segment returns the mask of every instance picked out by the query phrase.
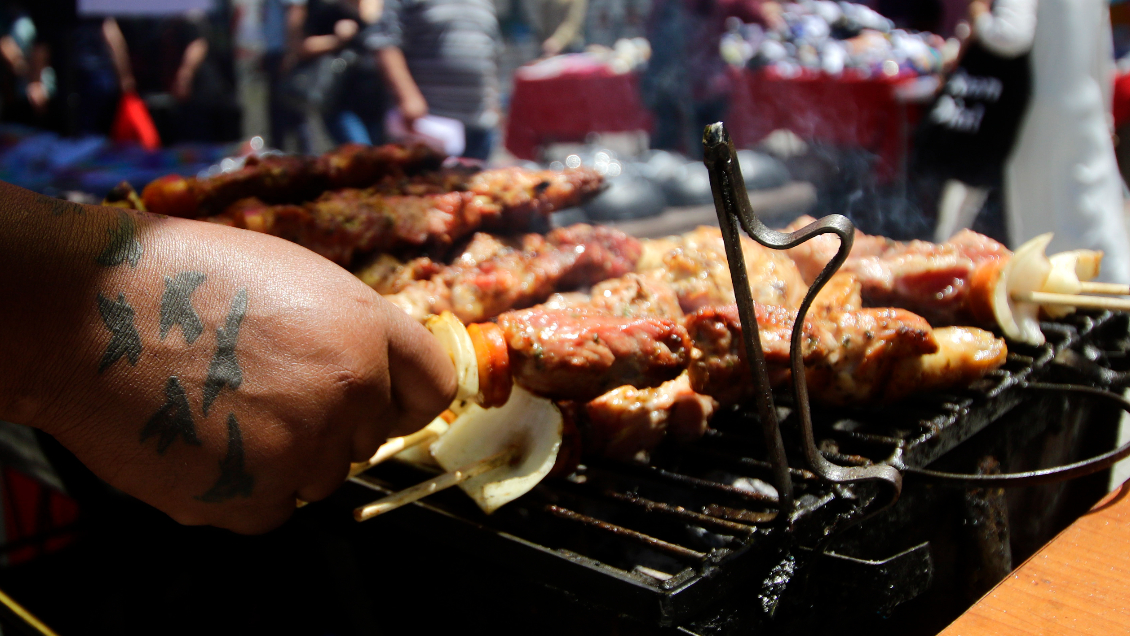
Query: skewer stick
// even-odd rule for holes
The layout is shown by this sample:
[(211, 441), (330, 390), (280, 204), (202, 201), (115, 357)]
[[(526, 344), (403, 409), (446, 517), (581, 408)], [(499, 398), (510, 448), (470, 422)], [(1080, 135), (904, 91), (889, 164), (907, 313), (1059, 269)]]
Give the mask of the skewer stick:
[[(352, 463), (348, 477), (354, 477), (370, 469), (403, 451), (417, 446), (430, 443), (440, 436), (433, 430), (426, 427), (409, 435), (390, 439), (380, 446), (374, 455), (368, 461)], [(310, 503), (299, 498), (296, 502), (296, 508), (300, 508)]]
[(1081, 282), (1081, 292), (1085, 293), (1115, 295), (1130, 295), (1130, 286), (1110, 283), (1088, 282)]
[(395, 455), (409, 448), (430, 443), (440, 436), (433, 430), (426, 427), (409, 435), (390, 439), (380, 446), (374, 455), (368, 461), (353, 463), (348, 477), (356, 476), (385, 461)]
[(508, 463), (513, 459), (515, 451), (510, 449), (478, 461), (461, 468), (441, 475), (366, 505), (354, 509), (354, 517), (359, 522), (367, 520), (423, 498), (434, 493), (457, 485), (471, 478), (483, 474)]
[(1013, 292), (1012, 299), (1017, 302), (1024, 302), (1045, 305), (1070, 306), (1075, 307), (1120, 310), (1130, 310), (1130, 299), (1114, 298), (1095, 296), (1089, 296), (1032, 291), (1033, 292)]

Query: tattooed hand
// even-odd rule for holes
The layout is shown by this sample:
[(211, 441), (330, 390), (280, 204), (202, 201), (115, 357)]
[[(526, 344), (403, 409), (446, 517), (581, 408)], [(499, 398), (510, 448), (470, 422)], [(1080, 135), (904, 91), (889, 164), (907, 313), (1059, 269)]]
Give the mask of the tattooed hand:
[(188, 524), (210, 524), (248, 533), (267, 531), (292, 514), (296, 497), (312, 501), (325, 497), (342, 483), (351, 462), (367, 459), (388, 436), (406, 434), (428, 422), (450, 403), (455, 389), (453, 366), (426, 330), (345, 271), (309, 251), (273, 237), (210, 224), (65, 203), (0, 184), (0, 418), (36, 427), (53, 435), (104, 480)]

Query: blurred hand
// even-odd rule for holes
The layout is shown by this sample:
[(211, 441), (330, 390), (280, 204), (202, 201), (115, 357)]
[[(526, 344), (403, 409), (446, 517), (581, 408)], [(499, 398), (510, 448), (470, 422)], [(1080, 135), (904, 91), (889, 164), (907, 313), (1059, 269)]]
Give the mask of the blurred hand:
[(555, 38), (551, 37), (545, 40), (542, 45), (542, 50), (545, 56), (553, 56), (558, 54), (564, 49), (563, 44)]
[(342, 42), (342, 44), (348, 43), (359, 31), (359, 26), (357, 22), (351, 19), (343, 19), (337, 21), (334, 26), (334, 33)]
[(969, 4), (968, 10), (971, 23), (975, 24), (978, 19), (983, 15), (990, 12), (991, 9), (988, 2), (984, 0), (972, 0)]
[(404, 120), (407, 128), (412, 129), (415, 121), (420, 118), (428, 114), (428, 105), (424, 97), (417, 91), (411, 91), (399, 102), (399, 109)]
[(49, 102), (49, 96), (45, 86), (41, 81), (28, 82), (27, 89), (27, 95), (29, 102), (36, 113), (41, 115), (46, 112)]

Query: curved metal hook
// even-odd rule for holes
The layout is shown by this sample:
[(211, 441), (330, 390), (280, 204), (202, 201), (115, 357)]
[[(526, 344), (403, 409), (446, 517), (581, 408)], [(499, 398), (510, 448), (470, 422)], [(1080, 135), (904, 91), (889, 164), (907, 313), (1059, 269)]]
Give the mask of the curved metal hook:
[[(835, 234), (840, 240), (839, 250), (812, 283), (798, 311), (791, 335), (790, 358), (796, 407), (800, 419), (803, 448), (809, 466), (821, 477), (840, 484), (880, 480), (892, 489), (892, 496), (884, 508), (894, 503), (901, 492), (902, 477), (898, 470), (888, 465), (846, 467), (833, 464), (821, 455), (815, 444), (802, 349), (804, 320), (817, 294), (845, 261), (852, 248), (855, 229), (851, 221), (841, 215), (830, 215), (792, 233), (779, 232), (766, 227), (756, 215), (749, 201), (733, 144), (723, 124), (715, 123), (706, 128), (703, 139), (706, 164), (710, 172), (712, 189), (729, 261), (746, 344), (746, 351), (758, 390), (758, 399), (764, 428), (768, 421), (776, 430), (776, 441), (781, 438), (770, 391), (748, 279), (735, 220), (752, 239), (766, 247), (779, 250), (791, 248), (822, 234)], [(781, 479), (777, 485), (779, 492), (787, 484), (791, 494), (791, 483)], [(770, 452), (776, 470), (778, 461), (771, 444)], [(766, 430), (767, 445), (772, 432)], [(783, 473), (788, 478), (787, 463)]]

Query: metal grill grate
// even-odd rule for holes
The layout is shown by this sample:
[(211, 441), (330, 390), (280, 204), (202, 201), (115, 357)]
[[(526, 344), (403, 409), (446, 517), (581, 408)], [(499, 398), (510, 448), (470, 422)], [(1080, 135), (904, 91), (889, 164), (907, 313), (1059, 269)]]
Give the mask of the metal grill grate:
[[(398, 514), (399, 522), (457, 540), (468, 552), (489, 555), (580, 602), (611, 608), (639, 619), (669, 624), (692, 614), (746, 578), (767, 576), (793, 541), (809, 546), (860, 515), (879, 489), (869, 486), (830, 486), (805, 469), (791, 468), (797, 500), (792, 535), (771, 524), (777, 499), (755, 417), (737, 410), (717, 416), (710, 434), (690, 446), (667, 443), (656, 450), (649, 465), (633, 465), (590, 459), (570, 478), (545, 482), (532, 492), (488, 517), (459, 492), (442, 492)], [(814, 422), (820, 449), (828, 459), (843, 465), (885, 464), (918, 467), (928, 465), (1003, 416), (1026, 398), (1020, 382), (1068, 375), (1093, 385), (1096, 371), (1063, 363), (1066, 357), (1103, 364), (1108, 381), (1129, 347), (1127, 315), (1105, 313), (1072, 317), (1067, 322), (1043, 325), (1049, 341), (1041, 347), (1016, 347), (1005, 366), (963, 391), (921, 396), (900, 405), (881, 409), (815, 410)], [(390, 493), (422, 480), (423, 472), (391, 462), (355, 479), (351, 492), (360, 501), (372, 498), (365, 488)], [(788, 445), (792, 428), (786, 395), (778, 402)]]

